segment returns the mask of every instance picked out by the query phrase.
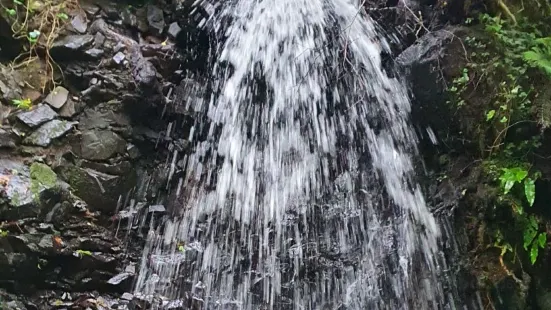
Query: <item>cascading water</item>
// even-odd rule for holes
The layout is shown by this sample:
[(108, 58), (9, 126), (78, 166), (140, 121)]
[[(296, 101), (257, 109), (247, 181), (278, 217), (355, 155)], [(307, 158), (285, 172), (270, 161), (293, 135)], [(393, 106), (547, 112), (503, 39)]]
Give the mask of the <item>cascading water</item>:
[[(207, 139), (195, 141), (193, 153), (185, 157), (186, 175), (179, 180), (175, 195), (182, 205), (160, 229), (150, 231), (136, 288), (143, 295), (159, 295), (171, 300), (192, 300), (193, 307), (208, 309), (453, 309), (453, 301), (445, 291), (443, 266), (438, 245), (439, 227), (427, 207), (419, 186), (414, 179), (413, 159), (416, 155), (416, 138), (408, 122), (410, 106), (405, 86), (386, 75), (381, 64), (381, 54), (390, 48), (357, 0), (227, 0), (219, 3), (210, 19), (204, 21), (218, 39), (211, 53), (217, 58), (212, 70), (213, 92), (206, 101), (188, 101), (189, 108), (207, 116), (195, 124), (190, 140), (206, 132)], [(166, 301), (154, 305), (158, 308), (168, 307)], [(174, 152), (172, 164), (181, 158)]]

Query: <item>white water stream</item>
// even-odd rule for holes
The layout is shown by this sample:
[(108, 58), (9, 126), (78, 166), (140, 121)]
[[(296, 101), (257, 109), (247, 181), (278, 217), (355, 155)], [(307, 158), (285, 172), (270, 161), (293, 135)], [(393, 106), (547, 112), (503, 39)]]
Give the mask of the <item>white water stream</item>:
[(172, 300), (193, 300), (197, 308), (212, 309), (441, 309), (447, 301), (439, 280), (439, 228), (414, 178), (413, 160), (416, 155), (416, 137), (408, 122), (410, 104), (406, 89), (400, 82), (387, 76), (381, 65), (381, 53), (390, 48), (356, 0), (221, 0), (212, 17), (203, 24), (217, 34), (218, 41), (213, 52), (218, 57), (211, 74), (216, 92), (203, 101), (188, 102), (190, 108), (206, 115), (208, 122), (196, 123), (195, 130), (209, 130), (207, 141), (195, 141), (193, 154), (185, 157), (187, 175), (180, 180), (177, 195), (183, 206), (160, 231), (150, 231), (135, 291), (147, 295), (158, 294)]

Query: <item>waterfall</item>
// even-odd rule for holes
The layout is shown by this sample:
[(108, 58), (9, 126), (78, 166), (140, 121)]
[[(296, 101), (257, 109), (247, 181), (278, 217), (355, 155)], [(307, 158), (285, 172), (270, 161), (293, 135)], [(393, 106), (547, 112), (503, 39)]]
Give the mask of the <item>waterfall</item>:
[(176, 301), (197, 309), (454, 309), (453, 302), (445, 291), (443, 265), (439, 248), (440, 227), (428, 208), (415, 176), (413, 162), (417, 156), (416, 137), (409, 123), (410, 104), (406, 87), (386, 73), (381, 64), (381, 53), (390, 52), (389, 44), (357, 0), (227, 0), (210, 7), (212, 15), (201, 24), (216, 36), (211, 53), (216, 58), (210, 72), (212, 91), (202, 100), (187, 100), (188, 107), (205, 117), (196, 121), (189, 139), (194, 151), (183, 157), (176, 152), (169, 162), (184, 161), (186, 174), (179, 178), (175, 196), (180, 206), (164, 224), (150, 230), (135, 290), (145, 296), (161, 296), (153, 307), (161, 309)]

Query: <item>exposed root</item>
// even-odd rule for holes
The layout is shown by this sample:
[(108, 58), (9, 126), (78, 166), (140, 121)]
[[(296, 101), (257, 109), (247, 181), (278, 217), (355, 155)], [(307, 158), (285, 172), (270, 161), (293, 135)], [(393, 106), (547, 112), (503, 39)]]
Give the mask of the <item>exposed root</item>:
[(502, 1), (504, 0), (497, 0), (498, 7), (506, 14), (508, 18), (512, 20), (515, 25), (517, 25), (517, 21), (515, 17), (512, 13), (508, 6)]

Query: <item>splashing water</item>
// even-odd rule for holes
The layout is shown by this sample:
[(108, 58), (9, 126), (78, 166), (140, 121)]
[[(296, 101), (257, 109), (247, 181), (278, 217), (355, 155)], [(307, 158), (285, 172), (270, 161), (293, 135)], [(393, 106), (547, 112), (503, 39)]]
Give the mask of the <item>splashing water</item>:
[(224, 0), (210, 19), (204, 22), (219, 39), (213, 52), (217, 58), (211, 74), (214, 90), (209, 100), (188, 102), (190, 108), (206, 115), (206, 120), (197, 122), (190, 140), (201, 132), (207, 133), (205, 141), (196, 141), (193, 153), (186, 157), (186, 175), (180, 179), (175, 197), (182, 206), (161, 229), (149, 233), (136, 290), (145, 295), (161, 295), (170, 300), (186, 300), (196, 308), (211, 309), (437, 309), (450, 302), (437, 278), (441, 276), (438, 245), (439, 227), (427, 207), (419, 186), (414, 179), (413, 159), (416, 155), (416, 138), (408, 123), (410, 105), (405, 87), (399, 81), (388, 77), (381, 65), (381, 52), (389, 52), (389, 46), (356, 0)]

